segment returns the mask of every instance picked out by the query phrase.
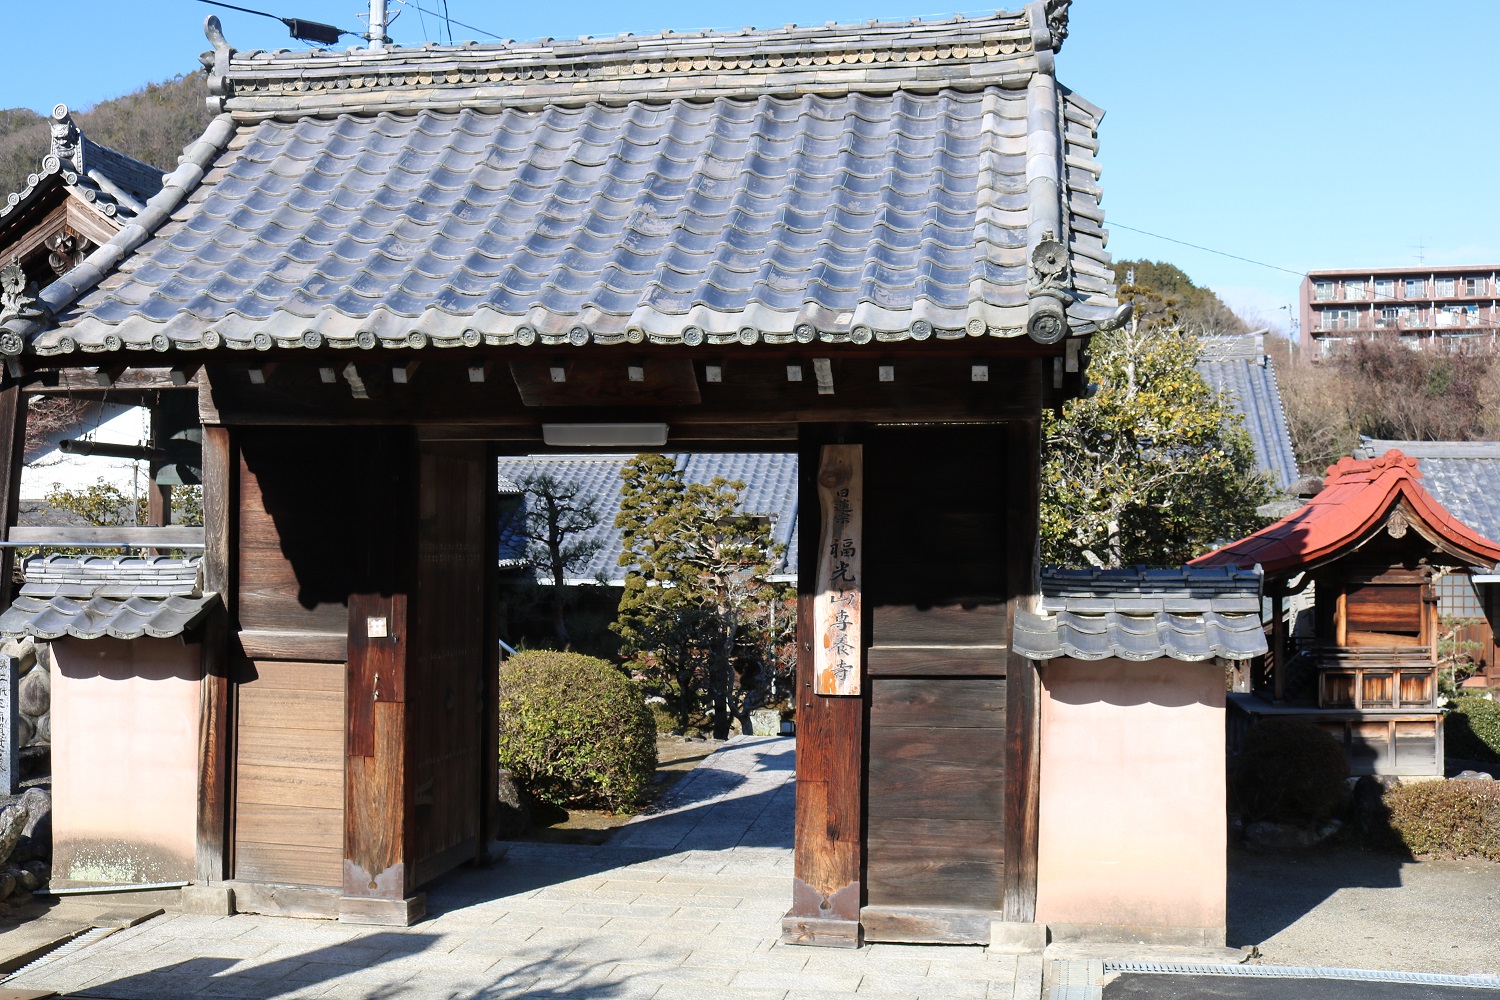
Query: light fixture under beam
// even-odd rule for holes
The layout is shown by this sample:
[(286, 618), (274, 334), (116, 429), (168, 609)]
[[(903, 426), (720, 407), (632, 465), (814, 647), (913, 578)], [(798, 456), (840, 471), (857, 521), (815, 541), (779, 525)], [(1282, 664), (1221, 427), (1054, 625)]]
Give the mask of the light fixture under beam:
[(543, 443), (552, 447), (663, 447), (668, 441), (668, 425), (664, 423), (599, 423), (595, 424), (542, 424)]

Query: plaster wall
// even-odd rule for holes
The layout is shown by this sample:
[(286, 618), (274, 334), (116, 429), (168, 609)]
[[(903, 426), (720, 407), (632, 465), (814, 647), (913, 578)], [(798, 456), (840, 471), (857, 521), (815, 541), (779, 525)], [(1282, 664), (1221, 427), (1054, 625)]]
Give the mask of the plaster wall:
[(139, 638), (134, 640), (65, 638), (53, 642), (52, 686), (54, 871), (59, 879), (116, 883), (171, 881), (194, 877), (201, 663), (199, 645), (185, 645), (174, 639)]
[[(145, 492), (147, 462), (96, 456), (69, 455), (54, 443), (43, 454), (29, 458), (22, 470), (19, 496), (24, 500), (41, 500), (55, 487), (73, 491), (84, 491), (101, 479), (129, 497)], [(104, 404), (89, 411), (84, 421), (56, 435), (114, 444), (141, 445), (150, 439), (150, 412), (144, 408)]]
[(1041, 671), (1039, 854), (1037, 918), (1038, 922), (1107, 928), (1135, 939), (1171, 938), (1175, 932), (1196, 931), (1221, 943), (1226, 918), (1225, 683), (1223, 668), (1215, 663), (1052, 660)]

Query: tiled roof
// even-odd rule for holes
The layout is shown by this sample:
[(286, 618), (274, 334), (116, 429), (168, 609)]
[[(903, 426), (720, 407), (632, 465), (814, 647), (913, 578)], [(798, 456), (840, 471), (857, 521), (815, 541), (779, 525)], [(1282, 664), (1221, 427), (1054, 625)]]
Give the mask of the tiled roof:
[(0, 226), (40, 198), (54, 184), (61, 184), (100, 215), (119, 227), (134, 219), (147, 201), (162, 189), (163, 171), (91, 140), (79, 132), (65, 104), (54, 108), (51, 123), (54, 133), (51, 153), (43, 157), (39, 170), (29, 176), (26, 188), (9, 193), (0, 204)]
[[(620, 510), (622, 485), (621, 470), (634, 455), (600, 456), (530, 456), (499, 460), (500, 491), (514, 496), (520, 493), (518, 482), (529, 474), (547, 473), (563, 484), (576, 483), (582, 497), (597, 496), (601, 523), (580, 538), (603, 543), (585, 567), (568, 570), (569, 583), (594, 583), (601, 580), (621, 586), (627, 568), (618, 565), (624, 541), (613, 521)], [(687, 482), (708, 484), (715, 476), (746, 483), (742, 511), (770, 518), (773, 542), (785, 547), (785, 555), (773, 569), (773, 575), (795, 574), (797, 562), (797, 455), (790, 454), (756, 453), (699, 453), (671, 456)], [(518, 505), (501, 521), (499, 558), (502, 568), (517, 568), (526, 565), (526, 540), (521, 534), (522, 508)]]
[(1500, 541), (1500, 442), (1452, 442), (1396, 441), (1363, 438), (1354, 455), (1358, 458), (1372, 458), (1394, 448), (1418, 460), (1424, 484), (1430, 493), (1460, 521), (1488, 539)]
[(1017, 610), (1014, 645), (1018, 654), (1037, 660), (1065, 657), (1092, 660), (1112, 657), (1138, 661), (1165, 658), (1194, 662), (1211, 658), (1250, 659), (1267, 651), (1260, 613), (1260, 573), (1252, 570), (1184, 568), (1180, 570), (1043, 570), (1041, 582), (1042, 595), (1037, 613)]
[(150, 218), (76, 279), (41, 293), (58, 322), (7, 321), (0, 349), (49, 355), (124, 350), (607, 344), (857, 343), (990, 336), (1086, 334), (1117, 317), (1094, 157), (1100, 112), (1050, 76), (1066, 3), (987, 17), (767, 31), (346, 53), (233, 53), (217, 38), (212, 86), (228, 109), (173, 176)]
[(1329, 468), (1323, 489), (1295, 512), (1249, 536), (1191, 561), (1193, 566), (1261, 566), (1267, 576), (1286, 576), (1317, 565), (1356, 547), (1382, 526), (1398, 538), (1408, 530), (1411, 516), (1426, 525), (1422, 533), (1450, 555), (1474, 565), (1492, 566), (1500, 561), (1500, 545), (1484, 537), (1455, 517), (1422, 486), (1416, 460), (1393, 448), (1377, 459), (1344, 458)]
[(1210, 386), (1221, 394), (1241, 417), (1254, 447), (1258, 469), (1269, 474), (1277, 486), (1284, 490), (1298, 479), (1298, 471), (1272, 359), (1265, 353), (1262, 335), (1214, 338), (1205, 341), (1203, 354), (1196, 366)]
[(144, 636), (164, 638), (178, 635), (197, 624), (213, 607), (218, 595), (201, 593), (200, 558), (118, 558), (49, 556), (26, 561), (26, 581), (13, 603), (0, 617), (0, 635), (54, 639), (66, 636), (89, 639), (107, 636), (128, 640)]

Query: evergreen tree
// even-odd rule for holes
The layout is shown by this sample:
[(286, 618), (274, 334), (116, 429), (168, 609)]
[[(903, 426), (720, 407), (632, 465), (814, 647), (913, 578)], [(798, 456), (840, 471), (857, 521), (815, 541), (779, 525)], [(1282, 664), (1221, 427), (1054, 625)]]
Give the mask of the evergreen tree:
[(1266, 523), (1255, 511), (1275, 495), (1269, 477), (1255, 471), (1254, 451), (1241, 419), (1216, 394), (1194, 367), (1202, 349), (1196, 338), (1180, 329), (1135, 323), (1124, 329), (1094, 335), (1088, 377), (1098, 388), (1088, 397), (1069, 401), (1059, 414), (1044, 417), (1044, 455), (1041, 518), (1043, 563), (1065, 566), (1119, 567), (1129, 565), (1176, 566), (1221, 542), (1242, 537)]
[(614, 628), (633, 669), (665, 689), (675, 702), (680, 726), (685, 730), (705, 699), (710, 710), (715, 738), (727, 738), (732, 719), (748, 732), (749, 712), (767, 703), (774, 679), (787, 671), (779, 653), (795, 625), (795, 616), (785, 610), (786, 588), (765, 581), (781, 551), (772, 541), (769, 523), (740, 509), (745, 483), (717, 477), (707, 484), (687, 483), (671, 457), (644, 453), (628, 462), (622, 472), (625, 482), (616, 526), (623, 530), (625, 547), (620, 564), (630, 567)]

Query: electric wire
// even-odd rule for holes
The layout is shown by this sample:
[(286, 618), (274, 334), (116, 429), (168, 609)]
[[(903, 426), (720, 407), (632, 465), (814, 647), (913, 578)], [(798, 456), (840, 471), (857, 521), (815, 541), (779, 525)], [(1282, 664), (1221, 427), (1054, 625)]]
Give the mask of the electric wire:
[[(264, 11), (222, 2), (222, 0), (196, 0), (198, 2), (217, 7), (262, 16), (279, 21), (290, 28), (297, 19), (283, 17)], [(328, 25), (343, 34), (358, 37), (363, 37), (361, 33), (344, 29), (334, 25)]]
[(1108, 228), (1119, 228), (1187, 247), (1271, 269), (1302, 277), (1306, 277), (1306, 272), (1291, 269), (1181, 240), (1129, 226), (1110, 219), (1106, 224)]
[(424, 8), (411, 0), (401, 0), (403, 6), (417, 10), (421, 14), (429, 14), (437, 18), (443, 18), (449, 22), (450, 42), (451, 40), (451, 26), (455, 25), (496, 40), (504, 41), (506, 37), (461, 21), (447, 17), (446, 14)]

